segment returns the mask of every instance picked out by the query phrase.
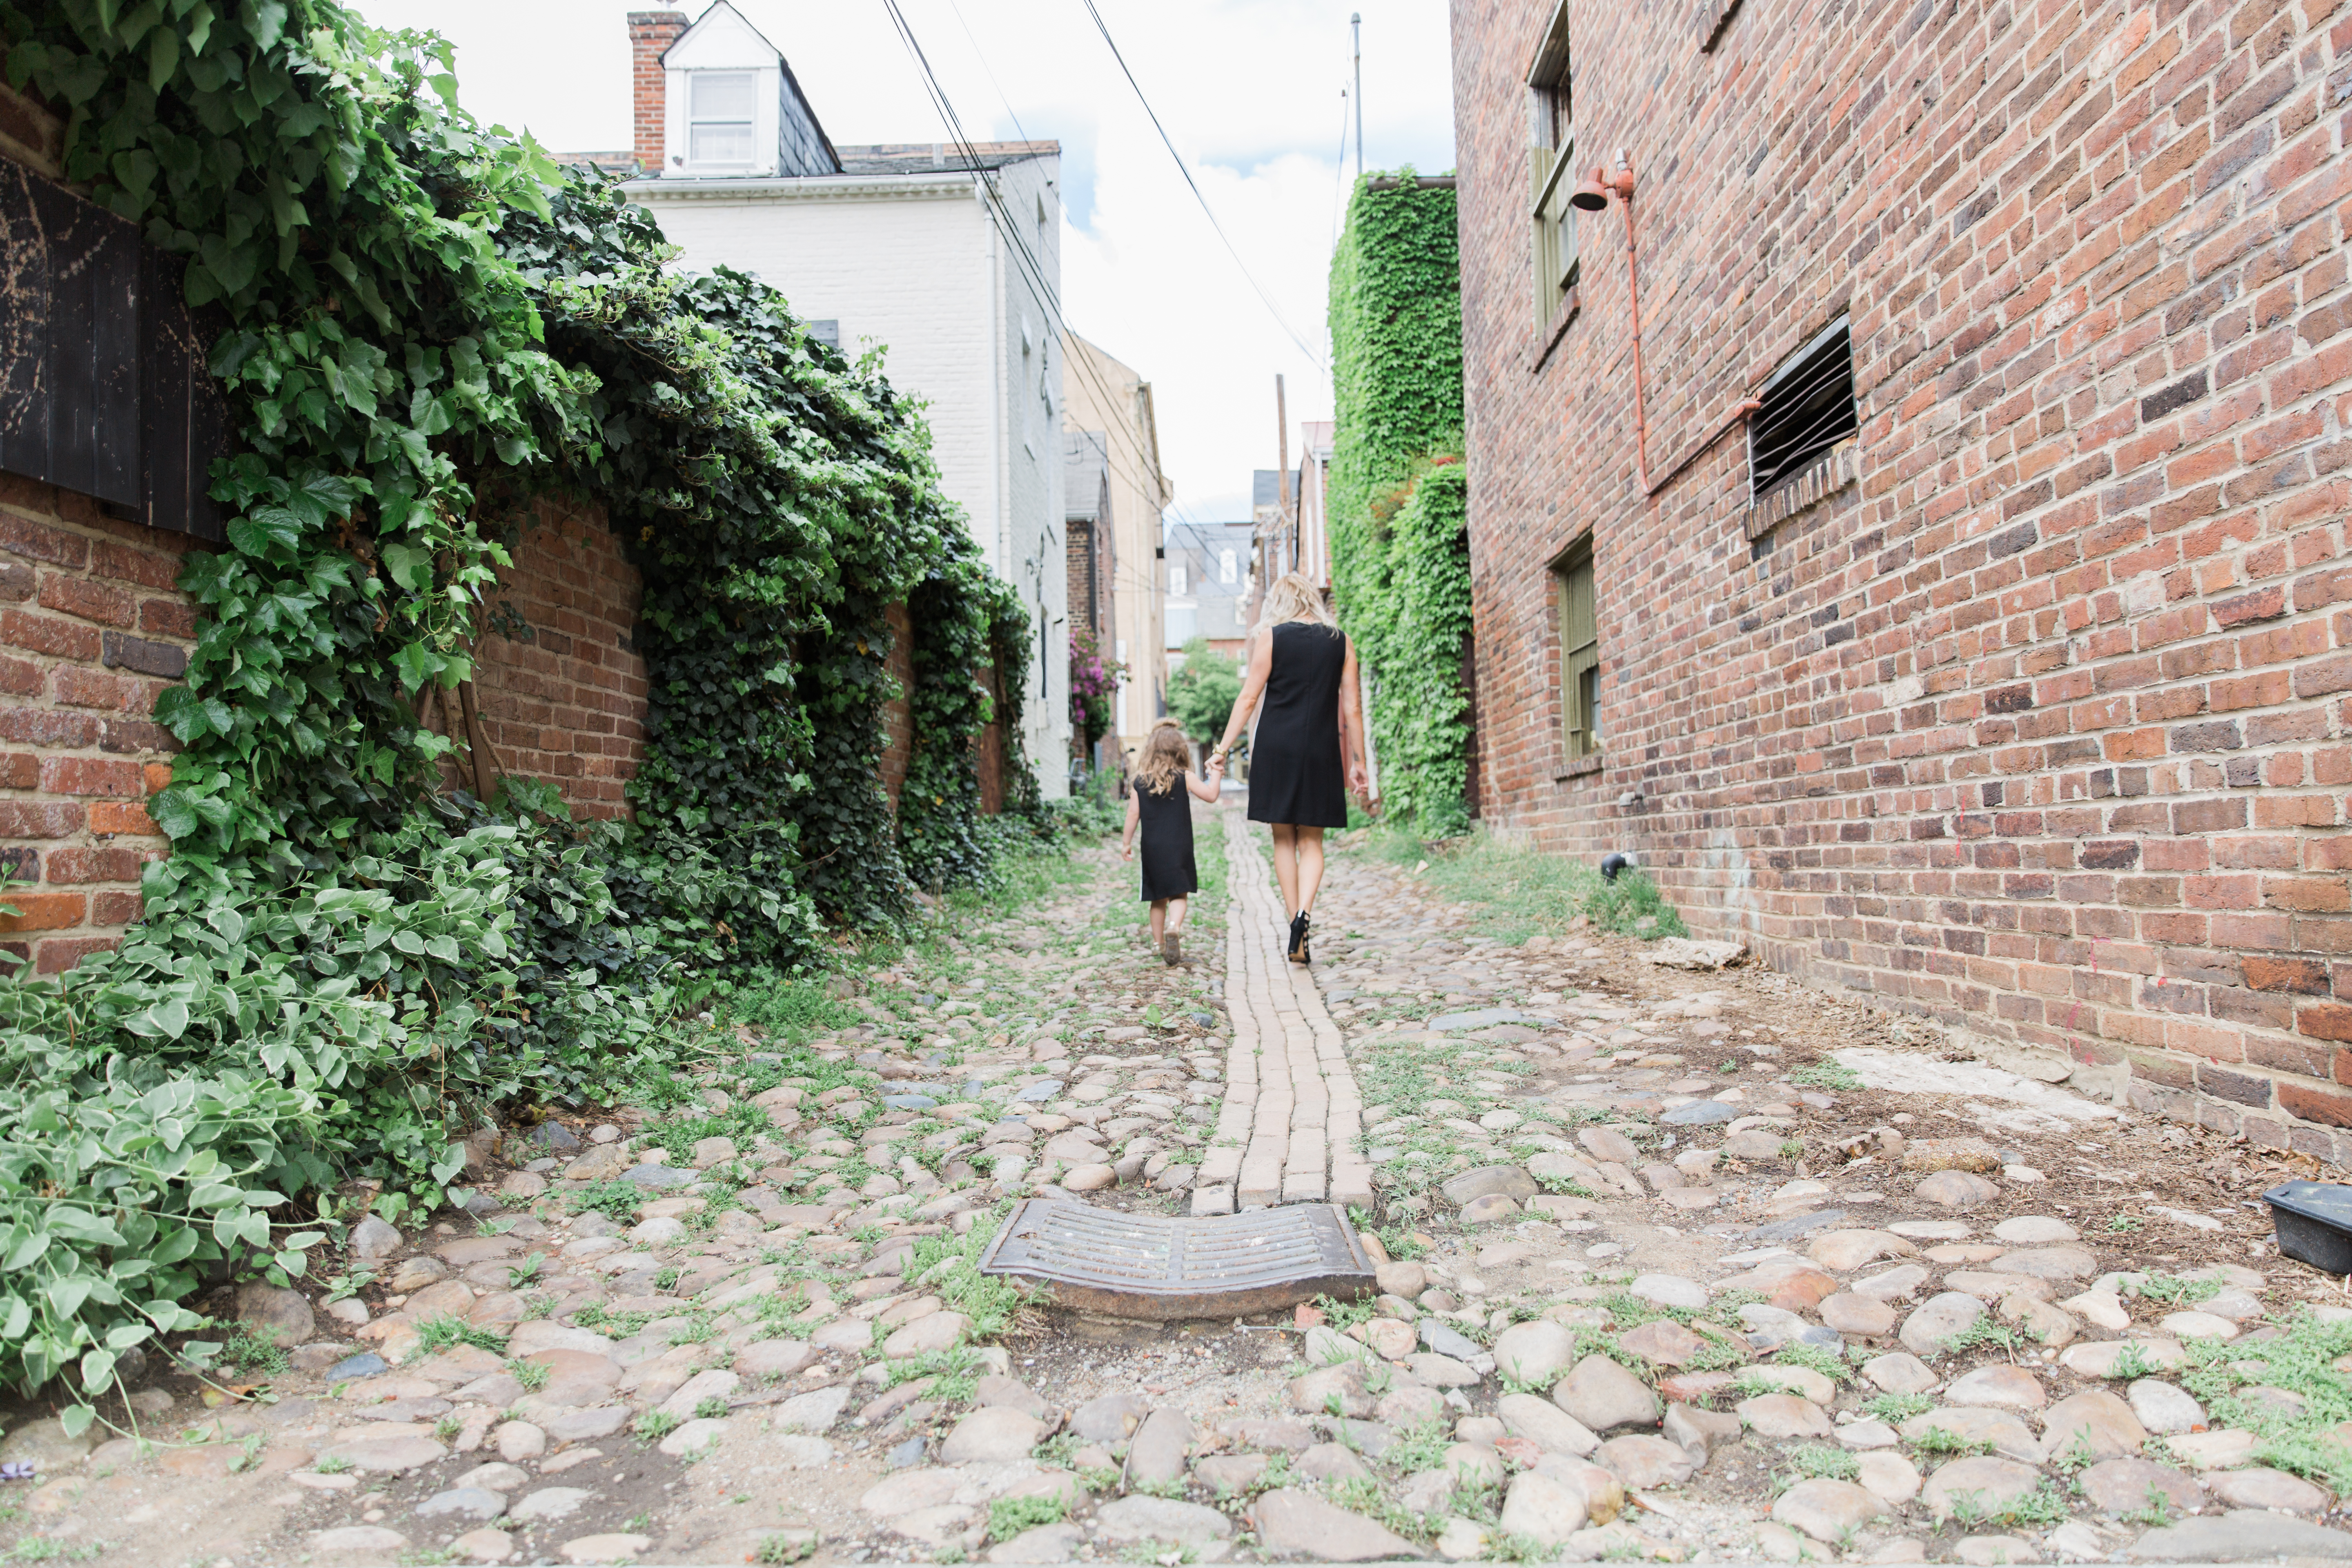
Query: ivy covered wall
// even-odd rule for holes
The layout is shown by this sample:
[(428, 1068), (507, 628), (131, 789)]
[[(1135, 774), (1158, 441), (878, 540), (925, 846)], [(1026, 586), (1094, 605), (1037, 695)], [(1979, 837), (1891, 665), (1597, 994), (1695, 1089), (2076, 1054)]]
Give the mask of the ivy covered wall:
[(1329, 500), (1332, 576), (1339, 614), (1367, 673), (1369, 715), (1387, 814), (1433, 837), (1465, 828), (1469, 698), (1462, 672), (1471, 616), (1463, 441), (1463, 360), (1454, 193), (1451, 185), (1424, 183), (1409, 170), (1359, 181), (1331, 268), (1329, 301), (1337, 421)]
[[(534, 144), (480, 129), (457, 106), (450, 50), (432, 37), (376, 31), (333, 0), (0, 0), (7, 80), (60, 112), (64, 174), (173, 258), (188, 301), (217, 328), (209, 363), (227, 399), (234, 455), (212, 468), (227, 544), (189, 556), (178, 580), (197, 617), (185, 675), (154, 707), (184, 749), (149, 808), (173, 851), (146, 870), (144, 924), (62, 977), (0, 976), (0, 1378), (29, 1392), (64, 1373), (78, 1431), (126, 1350), (201, 1324), (180, 1303), (207, 1273), (299, 1273), (347, 1177), (377, 1179), (376, 1213), (438, 1205), (465, 1163), (461, 1135), (519, 1105), (596, 1099), (681, 1049), (671, 1019), (731, 978), (815, 963), (842, 937), (895, 928), (913, 884), (979, 878), (1002, 837), (1042, 823), (1034, 786), (1001, 821), (981, 819), (978, 747), (995, 702), (980, 672), (1030, 643), (1021, 602), (987, 571), (940, 487), (924, 421), (873, 360), (852, 363), (809, 334), (776, 291), (733, 271), (677, 277), (655, 222), (593, 172), (561, 173)], [(650, 707), (645, 763), (628, 788), (635, 821), (573, 824), (554, 787), (519, 777), (493, 802), (436, 788), (452, 743), (425, 715), (470, 676), (510, 539), (548, 497), (600, 504), (644, 582), (637, 627)], [(894, 820), (879, 781), (896, 602), (914, 606), (910, 809)]]

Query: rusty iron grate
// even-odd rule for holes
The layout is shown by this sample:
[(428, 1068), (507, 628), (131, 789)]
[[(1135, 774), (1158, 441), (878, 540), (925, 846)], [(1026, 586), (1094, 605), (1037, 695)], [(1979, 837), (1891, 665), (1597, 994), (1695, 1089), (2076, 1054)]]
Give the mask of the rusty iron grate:
[(979, 1272), (1037, 1279), (1059, 1305), (1119, 1317), (1165, 1321), (1198, 1317), (1229, 1317), (1274, 1310), (1325, 1294), (1342, 1300), (1361, 1299), (1374, 1293), (1373, 1268), (1339, 1208), (1330, 1205), (1296, 1205), (1220, 1216), (1167, 1217), (1106, 1211), (1066, 1200), (1029, 1199), (1017, 1206), (982, 1254)]

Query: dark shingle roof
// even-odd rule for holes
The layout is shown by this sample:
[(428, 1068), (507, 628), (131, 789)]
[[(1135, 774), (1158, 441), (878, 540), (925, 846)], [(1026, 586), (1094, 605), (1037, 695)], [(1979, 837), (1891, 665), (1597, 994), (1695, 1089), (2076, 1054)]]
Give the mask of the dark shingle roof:
[(854, 174), (924, 174), (953, 170), (982, 169), (992, 170), (1038, 157), (1059, 156), (1058, 140), (1022, 142), (980, 142), (966, 144), (940, 142), (842, 145), (835, 149), (845, 173)]

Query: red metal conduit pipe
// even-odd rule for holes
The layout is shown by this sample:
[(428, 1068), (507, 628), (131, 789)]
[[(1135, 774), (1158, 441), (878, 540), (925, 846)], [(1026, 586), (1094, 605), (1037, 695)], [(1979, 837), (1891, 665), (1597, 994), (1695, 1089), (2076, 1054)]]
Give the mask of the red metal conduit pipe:
[(1650, 479), (1646, 452), (1646, 417), (1642, 322), (1639, 300), (1637, 247), (1633, 207), (1634, 180), (1628, 155), (1621, 149), (1614, 176), (1596, 165), (1591, 181), (1573, 194), (1571, 203), (1583, 211), (1603, 211), (1610, 195), (1618, 198), (1623, 216), (1632, 332), (1637, 440), (1638, 474), (1646, 498), (1653, 498), (1718, 439), (1763, 405), (1752, 397), (1735, 405), (1722, 424), (1656, 480)]

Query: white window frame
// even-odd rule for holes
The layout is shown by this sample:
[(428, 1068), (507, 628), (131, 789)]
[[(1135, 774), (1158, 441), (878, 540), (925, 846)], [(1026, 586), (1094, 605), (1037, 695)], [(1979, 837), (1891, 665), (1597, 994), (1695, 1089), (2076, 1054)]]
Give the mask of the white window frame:
[(1170, 581), (1169, 591), (1171, 596), (1183, 597), (1189, 594), (1189, 577), (1187, 566), (1181, 563), (1171, 563), (1169, 567)]
[(1220, 551), (1219, 581), (1221, 584), (1231, 585), (1237, 584), (1239, 577), (1238, 554), (1234, 549), (1226, 548)]
[[(759, 164), (760, 88), (763, 73), (755, 68), (733, 69), (703, 68), (686, 72), (688, 100), (687, 110), (688, 167), (691, 170), (749, 170)], [(741, 81), (746, 95), (741, 116), (703, 113), (701, 100), (704, 88), (730, 79)], [(699, 154), (698, 133), (704, 127), (741, 129), (745, 155), (740, 159), (706, 158)]]

